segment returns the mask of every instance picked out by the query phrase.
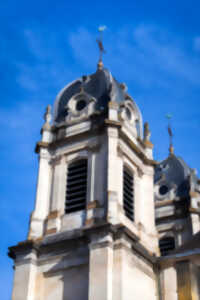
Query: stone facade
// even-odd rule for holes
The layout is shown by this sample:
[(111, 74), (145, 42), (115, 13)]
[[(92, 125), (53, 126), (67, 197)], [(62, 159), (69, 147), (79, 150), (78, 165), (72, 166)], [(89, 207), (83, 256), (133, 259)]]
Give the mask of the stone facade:
[[(83, 77), (65, 87), (59, 94), (55, 103), (53, 124), (49, 106), (46, 111), (44, 124), (41, 131), (42, 135), (41, 141), (37, 143), (36, 150), (39, 156), (39, 168), (35, 207), (30, 219), (30, 227), (27, 240), (9, 248), (9, 256), (14, 259), (15, 270), (12, 300), (73, 300), (122, 300), (137, 299), (152, 300), (199, 299), (199, 260), (200, 243), (197, 247), (196, 254), (183, 250), (160, 257), (159, 240), (168, 231), (182, 232), (183, 219), (170, 219), (170, 214), (174, 215), (173, 195), (160, 204), (156, 197), (159, 181), (155, 181), (157, 164), (153, 157), (149, 126), (145, 123), (143, 132), (142, 118), (139, 110), (133, 99), (128, 95), (124, 84), (119, 84), (112, 76), (109, 71), (101, 67), (92, 75)], [(67, 183), (71, 182), (69, 170), (73, 163), (83, 160), (87, 162), (87, 168), (84, 199), (77, 200), (76, 195), (84, 192), (77, 190), (79, 183), (73, 185), (75, 204), (70, 200), (70, 214), (66, 209), (69, 191)], [(192, 207), (197, 204), (194, 200), (190, 208), (191, 214), (183, 217), (189, 218), (193, 228), (182, 243), (176, 246), (183, 246), (199, 229), (198, 209)], [(125, 196), (124, 183), (125, 169), (132, 174), (128, 181), (128, 205)], [(191, 199), (199, 197), (198, 190), (194, 188), (190, 190)], [(134, 178), (134, 185), (130, 186), (130, 178)], [(84, 205), (84, 209), (76, 209), (79, 205)], [(159, 220), (164, 218), (164, 222), (154, 222)], [(188, 224), (184, 218), (184, 227)], [(183, 289), (187, 289), (187, 298)]]

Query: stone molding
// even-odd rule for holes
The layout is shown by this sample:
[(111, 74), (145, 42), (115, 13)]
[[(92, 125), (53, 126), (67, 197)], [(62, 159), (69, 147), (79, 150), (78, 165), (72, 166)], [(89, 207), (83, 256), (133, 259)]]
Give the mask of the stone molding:
[[(91, 95), (87, 93), (82, 89), (80, 92), (71, 97), (66, 106), (66, 108), (68, 111), (68, 113), (65, 119), (67, 123), (74, 120), (82, 121), (83, 118), (89, 118), (89, 116), (95, 112), (95, 105), (97, 101), (97, 99)], [(86, 103), (85, 107), (81, 110), (77, 110), (76, 106), (78, 101), (82, 100)]]
[(190, 195), (191, 198), (196, 198), (200, 197), (200, 194), (199, 193), (194, 191), (190, 191), (189, 195)]
[(111, 120), (107, 119), (105, 119), (104, 123), (107, 127), (108, 126), (114, 127), (121, 128), (122, 125), (120, 121)]
[(8, 256), (13, 259), (15, 260), (19, 257), (21, 257), (23, 261), (23, 258), (24, 256), (31, 253), (32, 251), (36, 256), (38, 252), (38, 245), (35, 241), (31, 240), (26, 240), (21, 242), (20, 242), (15, 246), (9, 247), (8, 250), (9, 248)]
[[(70, 249), (71, 247), (75, 247), (75, 245), (78, 241), (77, 245), (81, 245), (81, 241), (85, 244), (92, 244), (96, 247), (100, 247), (95, 245), (99, 244), (103, 246), (113, 247), (113, 241), (117, 248), (118, 240), (123, 239), (130, 244), (130, 248), (136, 252), (141, 258), (147, 261), (152, 264), (156, 263), (156, 257), (146, 249), (143, 245), (139, 243), (139, 238), (135, 235), (127, 228), (123, 225), (112, 225), (106, 222), (99, 224), (95, 224), (90, 227), (86, 227), (79, 230), (77, 229), (70, 232), (63, 232), (47, 236), (46, 236), (40, 241), (26, 241), (13, 247), (9, 247), (9, 256), (14, 259), (24, 253), (29, 253), (34, 250), (38, 253), (46, 253), (51, 252), (51, 248), (54, 249), (58, 248), (61, 253), (66, 247)], [(108, 235), (110, 236), (109, 240), (107, 239)], [(94, 236), (98, 237), (96, 241)]]
[(57, 229), (55, 228), (50, 228), (52, 229), (47, 229), (45, 233), (45, 235), (53, 234), (57, 233)]
[(193, 214), (197, 214), (200, 215), (200, 209), (198, 209), (190, 207), (189, 210), (189, 212)]
[(119, 104), (117, 102), (113, 101), (109, 101), (108, 104), (108, 106), (109, 108), (117, 110), (119, 108)]
[[(59, 273), (67, 269), (72, 268), (79, 266), (79, 267), (82, 266), (88, 266), (88, 262), (86, 258), (85, 261), (81, 262), (80, 261), (74, 262), (73, 260), (73, 263), (67, 265), (66, 263), (65, 266), (63, 261), (63, 264), (60, 266), (56, 266), (51, 269), (53, 270), (49, 270), (45, 272), (43, 272), (44, 276), (44, 277), (48, 278), (46, 277), (54, 276), (56, 272), (57, 276), (58, 274)], [(63, 274), (60, 274), (61, 278), (63, 277)]]
[(91, 217), (93, 218), (86, 219), (85, 222), (85, 226), (90, 226), (94, 224), (95, 224), (95, 218)]
[(40, 148), (44, 148), (47, 149), (49, 147), (50, 143), (41, 141), (40, 141), (36, 143), (35, 152), (38, 153), (40, 152)]
[(25, 259), (18, 261), (16, 259), (15, 263), (15, 267), (17, 267), (21, 265), (30, 264), (37, 266), (38, 266), (37, 260), (36, 259), (28, 258), (26, 259)]
[(174, 204), (176, 202), (173, 200), (160, 200), (159, 202), (159, 200), (155, 202), (155, 207), (162, 207)]
[(56, 210), (55, 211), (51, 211), (47, 217), (47, 220), (54, 219), (55, 219), (61, 216), (61, 215), (60, 211)]
[(153, 149), (154, 146), (152, 142), (148, 140), (145, 140), (144, 143), (145, 147), (148, 148)]
[(98, 141), (96, 142), (89, 143), (87, 144), (85, 149), (91, 152), (98, 152), (100, 150), (101, 146), (100, 142)]
[(127, 144), (128, 144), (131, 149), (132, 150), (138, 155), (143, 162), (144, 164), (152, 166), (154, 166), (158, 163), (154, 160), (148, 159), (145, 154), (131, 139), (121, 130), (120, 131), (120, 137), (124, 140), (125, 140)]
[(63, 156), (61, 155), (57, 155), (52, 157), (50, 162), (52, 166), (54, 166), (61, 163), (61, 160)]
[(51, 156), (47, 151), (49, 150), (44, 151), (46, 152), (42, 151), (45, 149), (41, 149), (40, 153), (39, 154), (39, 159), (42, 159), (40, 158), (45, 159), (50, 161), (51, 157)]
[(100, 208), (101, 206), (98, 200), (94, 200), (94, 201), (88, 203), (86, 208), (87, 210), (96, 208)]
[[(67, 156), (71, 154), (76, 153), (80, 151), (87, 150), (85, 151), (98, 152), (100, 149), (101, 145), (99, 141), (94, 141), (96, 142), (91, 142), (82, 144), (71, 148), (72, 149), (66, 149), (66, 151), (62, 154), (56, 155), (52, 157), (51, 157), (50, 164), (54, 166), (55, 165), (61, 163), (62, 159), (65, 159), (65, 162), (68, 162), (68, 160)], [(48, 157), (49, 159), (50, 157), (50, 156)]]
[(71, 154), (86, 150), (87, 151), (94, 152), (98, 152), (100, 150), (101, 144), (99, 140), (97, 141), (93, 141), (85, 143), (83, 143), (67, 149), (66, 150), (61, 156), (64, 156), (66, 161), (67, 163), (68, 161), (67, 156)]
[(113, 243), (108, 241), (104, 241), (106, 242), (98, 242), (90, 244), (89, 247), (91, 250), (96, 249), (104, 248), (108, 247), (113, 249)]

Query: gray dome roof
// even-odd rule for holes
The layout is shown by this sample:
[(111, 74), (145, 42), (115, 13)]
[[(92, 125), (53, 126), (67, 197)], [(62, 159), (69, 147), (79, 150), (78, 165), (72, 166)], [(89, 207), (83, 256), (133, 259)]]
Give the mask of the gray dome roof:
[(96, 111), (103, 111), (107, 109), (109, 101), (115, 101), (120, 103), (126, 100), (132, 100), (135, 110), (137, 114), (140, 125), (142, 125), (142, 119), (141, 114), (136, 104), (126, 92), (126, 89), (124, 85), (119, 83), (111, 74), (109, 70), (102, 68), (103, 69), (98, 69), (95, 73), (87, 76), (83, 76), (64, 87), (58, 95), (55, 102), (54, 111), (54, 120), (56, 123), (64, 121), (67, 114), (67, 110), (66, 107), (70, 99), (77, 94), (79, 94), (83, 89), (86, 94), (96, 99)]
[(173, 154), (170, 154), (168, 158), (158, 164), (155, 169), (155, 174), (154, 178), (155, 184), (159, 182), (159, 185), (165, 185), (169, 187), (170, 188), (168, 189), (173, 188), (176, 186), (176, 195), (182, 197), (186, 196), (188, 195), (189, 187), (189, 175), (193, 175), (192, 170), (183, 160), (183, 159)]

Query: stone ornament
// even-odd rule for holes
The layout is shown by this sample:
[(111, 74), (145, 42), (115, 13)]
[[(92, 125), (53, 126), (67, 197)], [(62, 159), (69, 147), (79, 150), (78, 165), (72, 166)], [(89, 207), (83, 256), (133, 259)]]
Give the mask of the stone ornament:
[(51, 127), (50, 123), (52, 118), (51, 111), (51, 107), (49, 104), (46, 108), (45, 115), (44, 113), (44, 118), (45, 122), (42, 128), (43, 130), (47, 130), (47, 131), (51, 129)]
[(81, 92), (75, 95), (70, 99), (65, 108), (68, 112), (67, 116), (66, 117), (66, 122), (74, 120), (79, 120), (83, 118), (84, 117), (88, 117), (93, 113), (95, 112), (95, 108), (96, 100), (95, 98), (88, 94), (83, 91), (81, 91)]

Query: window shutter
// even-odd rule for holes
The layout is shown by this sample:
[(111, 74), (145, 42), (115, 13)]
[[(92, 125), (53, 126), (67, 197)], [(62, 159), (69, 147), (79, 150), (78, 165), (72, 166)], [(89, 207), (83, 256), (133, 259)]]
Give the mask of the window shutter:
[(161, 239), (160, 238), (159, 244), (161, 255), (161, 256), (165, 256), (169, 254), (169, 252), (175, 249), (175, 241), (173, 237), (166, 237)]
[(125, 213), (126, 216), (132, 221), (134, 221), (134, 180), (133, 173), (132, 173), (125, 167), (124, 166), (123, 173), (123, 206)]
[(68, 168), (67, 175), (66, 197), (66, 201), (65, 210), (66, 214), (67, 214), (78, 211), (83, 210), (86, 208), (87, 193), (87, 159), (82, 159), (77, 161), (70, 164)]

